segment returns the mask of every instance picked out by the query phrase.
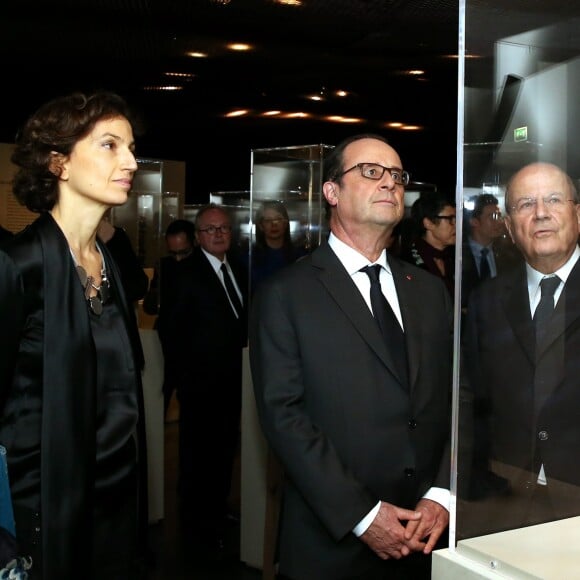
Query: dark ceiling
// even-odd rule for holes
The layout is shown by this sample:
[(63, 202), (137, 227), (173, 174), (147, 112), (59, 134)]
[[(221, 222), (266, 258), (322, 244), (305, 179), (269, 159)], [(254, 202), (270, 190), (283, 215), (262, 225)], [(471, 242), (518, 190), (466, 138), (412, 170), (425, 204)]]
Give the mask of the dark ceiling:
[[(10, 142), (27, 115), (46, 99), (74, 90), (111, 89), (121, 93), (143, 114), (147, 132), (138, 140), (138, 153), (143, 156), (187, 161), (187, 201), (205, 201), (209, 191), (248, 189), (251, 148), (321, 143), (332, 144), (350, 134), (369, 131), (383, 133), (400, 152), (404, 163), (416, 180), (434, 183), (454, 191), (457, 100), (457, 59), (449, 57), (457, 52), (458, 2), (447, 0), (302, 0), (301, 6), (281, 5), (272, 0), (60, 0), (42, 1), (19, 0), (4, 3), (0, 20), (0, 52), (4, 106), (0, 121), (0, 140)], [(311, 117), (288, 120), (260, 115), (269, 110), (310, 113)], [(324, 119), (331, 114), (364, 119), (358, 124), (334, 123)], [(241, 54), (225, 48), (228, 42), (246, 42), (255, 47)], [(421, 126), (421, 130), (407, 131), (388, 129), (387, 121)], [(250, 111), (245, 117), (228, 118), (223, 115), (236, 108)], [(144, 89), (169, 84), (183, 87), (177, 91), (157, 91)], [(185, 55), (189, 51), (204, 51), (209, 56), (200, 60)], [(424, 70), (423, 74), (411, 76), (404, 73), (410, 69)], [(191, 78), (170, 76), (165, 73), (192, 74)], [(336, 90), (346, 90), (347, 96), (335, 97)], [(316, 93), (322, 100), (309, 100)]]

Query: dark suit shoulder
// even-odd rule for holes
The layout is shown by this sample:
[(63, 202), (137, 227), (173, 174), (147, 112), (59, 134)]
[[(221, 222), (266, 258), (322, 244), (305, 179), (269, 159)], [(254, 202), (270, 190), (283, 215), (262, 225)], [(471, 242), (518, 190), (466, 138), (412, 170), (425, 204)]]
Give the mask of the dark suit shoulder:
[(395, 281), (403, 279), (413, 280), (421, 287), (423, 292), (444, 292), (447, 296), (449, 293), (442, 278), (418, 266), (411, 264), (400, 258), (389, 255), (388, 259)]
[(478, 284), (473, 290), (470, 297), (470, 304), (474, 304), (486, 301), (494, 300), (502, 297), (513, 288), (527, 285), (527, 276), (525, 266), (525, 262), (521, 261), (520, 263), (516, 263), (511, 269), (501, 272), (494, 278), (487, 279)]
[(34, 281), (39, 282), (42, 276), (42, 269), (43, 259), (42, 248), (38, 234), (37, 222), (35, 221), (2, 245), (2, 250), (10, 259), (13, 266), (24, 279), (30, 282)]

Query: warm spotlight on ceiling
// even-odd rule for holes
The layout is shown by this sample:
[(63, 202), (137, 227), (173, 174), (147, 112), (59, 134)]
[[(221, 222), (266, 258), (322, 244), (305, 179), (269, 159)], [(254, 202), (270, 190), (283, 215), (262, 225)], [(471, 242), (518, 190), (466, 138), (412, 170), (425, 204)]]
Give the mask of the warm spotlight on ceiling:
[(337, 90), (335, 93), (336, 96), (339, 97), (345, 97), (349, 95), (349, 94), (347, 91), (343, 90)]
[(388, 128), (401, 128), (403, 125), (403, 123), (399, 122), (390, 122), (385, 124), (385, 126)]
[(348, 123), (359, 123), (363, 121), (362, 119), (353, 117), (346, 117), (338, 115), (333, 115), (335, 116), (330, 116), (326, 117), (326, 120), (331, 122)]
[(186, 52), (186, 55), (190, 57), (197, 58), (207, 58), (208, 56), (208, 54), (204, 52), (198, 51), (188, 51), (190, 52)]
[(159, 85), (155, 86), (147, 86), (143, 87), (144, 90), (149, 91), (179, 91), (183, 90), (183, 87), (179, 86), (162, 85)]
[(408, 131), (418, 131), (423, 129), (423, 127), (416, 125), (403, 125), (401, 128), (401, 130)]
[(244, 43), (229, 43), (228, 45), (227, 43), (227, 48), (234, 51), (240, 51), (238, 52), (248, 51), (252, 49), (252, 45)]
[(241, 110), (237, 110), (231, 111), (224, 116), (230, 118), (234, 117), (238, 117), (247, 115), (250, 111), (246, 109), (239, 109)]
[(273, 0), (276, 4), (292, 6), (300, 6), (303, 4), (302, 0)]
[(284, 117), (289, 119), (296, 118), (309, 118), (311, 115), (309, 113), (303, 112), (291, 112), (293, 113), (288, 113), (284, 115)]
[(180, 78), (184, 79), (189, 80), (195, 77), (196, 76), (192, 73), (169, 72), (168, 72), (165, 72), (164, 75), (167, 76), (176, 78)]
[(273, 116), (277, 116), (281, 114), (281, 111), (277, 110), (271, 110), (262, 113), (262, 116), (270, 117)]

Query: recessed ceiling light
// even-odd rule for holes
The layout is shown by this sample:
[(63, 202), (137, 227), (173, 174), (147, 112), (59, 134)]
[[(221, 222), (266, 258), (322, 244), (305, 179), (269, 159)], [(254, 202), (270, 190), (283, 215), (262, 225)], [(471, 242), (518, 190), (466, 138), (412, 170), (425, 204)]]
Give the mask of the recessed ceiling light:
[(335, 93), (336, 96), (340, 97), (344, 97), (348, 96), (349, 93), (347, 91), (341, 90), (337, 90)]
[(264, 116), (276, 116), (281, 114), (281, 111), (277, 110), (270, 110), (272, 111), (267, 111), (261, 114)]
[(320, 101), (324, 100), (322, 96), (318, 94), (313, 94), (315, 95), (309, 95), (307, 98), (314, 101)]
[(229, 43), (227, 46), (228, 49), (236, 51), (247, 51), (253, 49), (252, 45), (244, 43)]
[(301, 112), (295, 112), (291, 113), (287, 113), (285, 116), (285, 118), (307, 118), (311, 116), (309, 113)]
[(250, 112), (248, 110), (244, 109), (240, 110), (235, 110), (230, 112), (225, 115), (227, 117), (237, 117), (246, 115)]
[(358, 118), (350, 117), (346, 117), (338, 115), (333, 115), (335, 116), (330, 116), (326, 117), (326, 121), (345, 123), (359, 123), (363, 121), (362, 119)]
[(185, 55), (195, 58), (207, 58), (208, 56), (208, 54), (204, 52), (198, 51), (190, 51), (185, 53), (187, 54)]
[(414, 76), (419, 76), (425, 74), (425, 71), (420, 69), (413, 69), (412, 70), (408, 70), (405, 72), (409, 75)]
[(401, 130), (409, 131), (413, 131), (422, 130), (422, 127), (417, 125), (403, 125), (401, 128)]
[(296, 6), (301, 6), (303, 2), (301, 1), (303, 0), (274, 0), (274, 4), (275, 3), (283, 5)]
[(179, 86), (159, 85), (157, 86), (146, 86), (142, 88), (147, 91), (179, 91), (183, 90), (183, 87)]
[(172, 72), (166, 72), (163, 74), (170, 77), (174, 77), (188, 79), (194, 78), (196, 76), (192, 73), (188, 73)]
[(385, 126), (389, 128), (401, 128), (403, 125), (403, 123), (399, 122), (390, 122), (385, 124)]

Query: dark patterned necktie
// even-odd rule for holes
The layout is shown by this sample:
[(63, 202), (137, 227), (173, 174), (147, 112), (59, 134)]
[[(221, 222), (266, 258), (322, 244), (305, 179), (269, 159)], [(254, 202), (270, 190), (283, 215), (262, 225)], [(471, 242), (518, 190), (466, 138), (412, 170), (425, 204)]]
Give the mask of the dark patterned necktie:
[(366, 273), (369, 277), (371, 285), (370, 292), (371, 306), (374, 317), (380, 329), (388, 348), (394, 359), (399, 377), (405, 386), (408, 387), (407, 353), (404, 333), (388, 301), (382, 292), (379, 278), (381, 269), (379, 264), (366, 266), (360, 270)]
[(232, 280), (227, 268), (225, 264), (222, 263), (221, 268), (227, 293), (230, 300), (232, 304), (237, 317), (239, 318), (241, 316), (243, 308), (240, 300), (238, 295), (236, 291)]
[(491, 274), (489, 264), (487, 257), (489, 252), (489, 248), (482, 248), (480, 255), (479, 273), (480, 279), (482, 281), (490, 277)]

